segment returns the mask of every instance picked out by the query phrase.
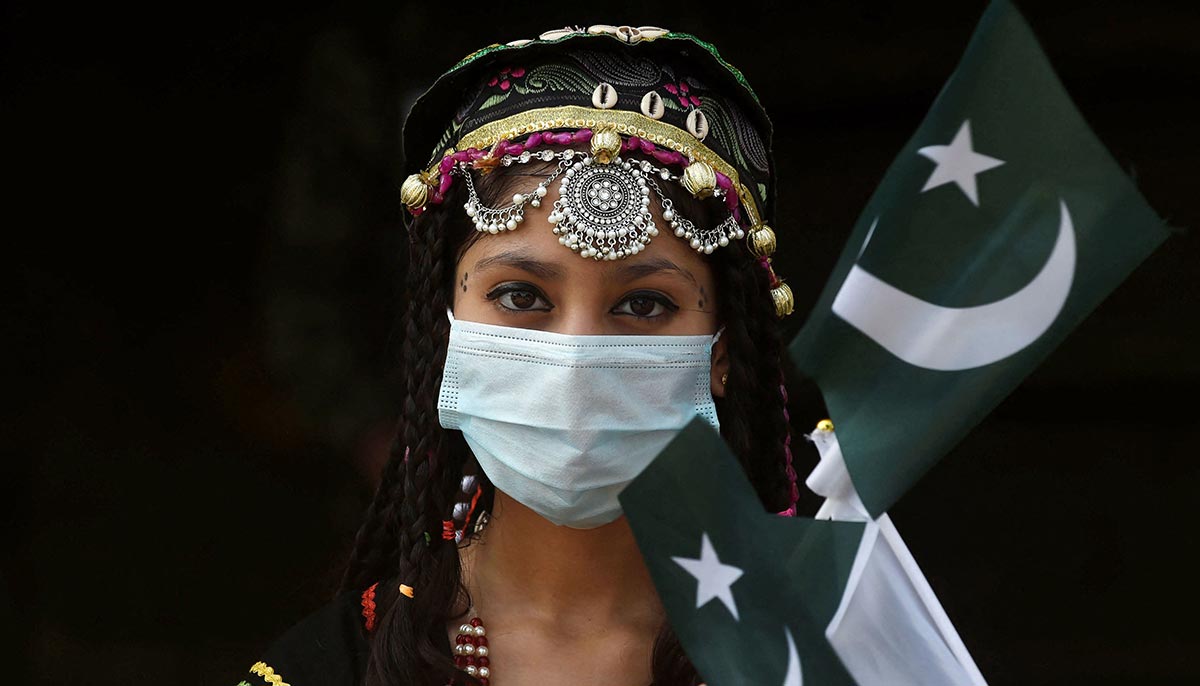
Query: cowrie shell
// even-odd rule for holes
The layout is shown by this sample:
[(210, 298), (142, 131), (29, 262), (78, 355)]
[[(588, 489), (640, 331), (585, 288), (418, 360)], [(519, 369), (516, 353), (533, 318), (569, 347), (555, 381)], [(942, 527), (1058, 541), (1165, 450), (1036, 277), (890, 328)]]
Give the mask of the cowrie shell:
[(616, 106), (617, 102), (617, 92), (611, 85), (605, 82), (601, 82), (596, 88), (593, 94), (592, 101), (594, 106), (599, 109), (610, 109)]
[(661, 119), (665, 112), (661, 96), (656, 91), (649, 91), (643, 97), (641, 103), (641, 110), (644, 115), (655, 120)]
[(571, 27), (566, 27), (562, 29), (556, 29), (544, 32), (538, 36), (540, 40), (555, 40), (578, 32)]
[(687, 128), (697, 139), (702, 141), (707, 135), (709, 131), (709, 125), (706, 117), (700, 109), (693, 109), (687, 119)]

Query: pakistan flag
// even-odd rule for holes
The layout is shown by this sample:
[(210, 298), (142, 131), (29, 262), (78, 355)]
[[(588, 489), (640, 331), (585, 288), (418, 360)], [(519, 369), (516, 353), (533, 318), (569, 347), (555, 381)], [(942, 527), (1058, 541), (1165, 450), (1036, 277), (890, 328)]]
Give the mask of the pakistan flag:
[(800, 368), (818, 382), (837, 430), (846, 464), (860, 498), (874, 517), (882, 513), (992, 409), (1169, 234), (1167, 229), (1090, 130), (1052, 70), (1025, 21), (1008, 1), (990, 4), (961, 61), (914, 135), (901, 151), (861, 215), (820, 299), (789, 352)]

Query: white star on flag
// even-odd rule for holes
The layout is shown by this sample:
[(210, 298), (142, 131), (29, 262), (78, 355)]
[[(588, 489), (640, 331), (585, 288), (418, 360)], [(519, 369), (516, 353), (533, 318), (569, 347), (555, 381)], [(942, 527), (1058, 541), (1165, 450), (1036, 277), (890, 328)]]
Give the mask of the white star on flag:
[(721, 600), (731, 612), (735, 619), (739, 619), (736, 605), (730, 587), (743, 573), (742, 569), (721, 563), (706, 532), (702, 535), (700, 559), (696, 559), (673, 556), (672, 559), (695, 577), (698, 581), (696, 607), (698, 609), (714, 598)]
[(938, 164), (924, 186), (922, 192), (952, 182), (958, 185), (965, 195), (975, 206), (979, 205), (976, 179), (976, 175), (1004, 164), (1003, 160), (977, 153), (972, 148), (971, 128), (969, 120), (965, 120), (949, 145), (925, 146), (917, 152)]

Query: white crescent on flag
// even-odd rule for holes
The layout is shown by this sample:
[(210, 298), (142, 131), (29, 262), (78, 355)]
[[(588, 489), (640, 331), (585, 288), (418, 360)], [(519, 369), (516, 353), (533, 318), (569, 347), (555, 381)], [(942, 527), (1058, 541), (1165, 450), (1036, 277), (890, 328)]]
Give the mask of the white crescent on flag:
[(788, 664), (786, 673), (783, 682), (783, 686), (802, 686), (803, 682), (803, 677), (799, 658), (795, 643), (789, 628), (785, 626), (785, 634), (787, 642), (788, 652)]
[(991, 364), (1019, 352), (1037, 340), (1057, 319), (1071, 289), (1076, 265), (1076, 239), (1071, 216), (1065, 202), (1060, 199), (1060, 224), (1056, 242), (1046, 263), (1033, 280), (1016, 292), (998, 301), (978, 306), (958, 308), (941, 306), (918, 298), (895, 287), (855, 264), (836, 295), (832, 307), (833, 312), (893, 354), (913, 366), (940, 371), (959, 371)]

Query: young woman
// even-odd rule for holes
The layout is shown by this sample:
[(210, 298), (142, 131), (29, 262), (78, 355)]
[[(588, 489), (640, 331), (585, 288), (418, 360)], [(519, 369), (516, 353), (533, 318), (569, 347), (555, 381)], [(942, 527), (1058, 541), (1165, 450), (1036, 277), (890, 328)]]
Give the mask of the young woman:
[(445, 75), (415, 104), (405, 127), (406, 151), (413, 166), (431, 160), (403, 183), (402, 198), (412, 215), (403, 355), (405, 390), (390, 459), (358, 535), (338, 598), (280, 638), (251, 669), (245, 684), (333, 685), (552, 684), (695, 685), (698, 678), (675, 639), (615, 494), (697, 413), (719, 427), (769, 511), (794, 515), (795, 489), (777, 320), (791, 311), (791, 293), (771, 269), (774, 234), (766, 224), (773, 199), (769, 122), (743, 77), (702, 40), (652, 27), (595, 26), (560, 30), (474, 53)]

